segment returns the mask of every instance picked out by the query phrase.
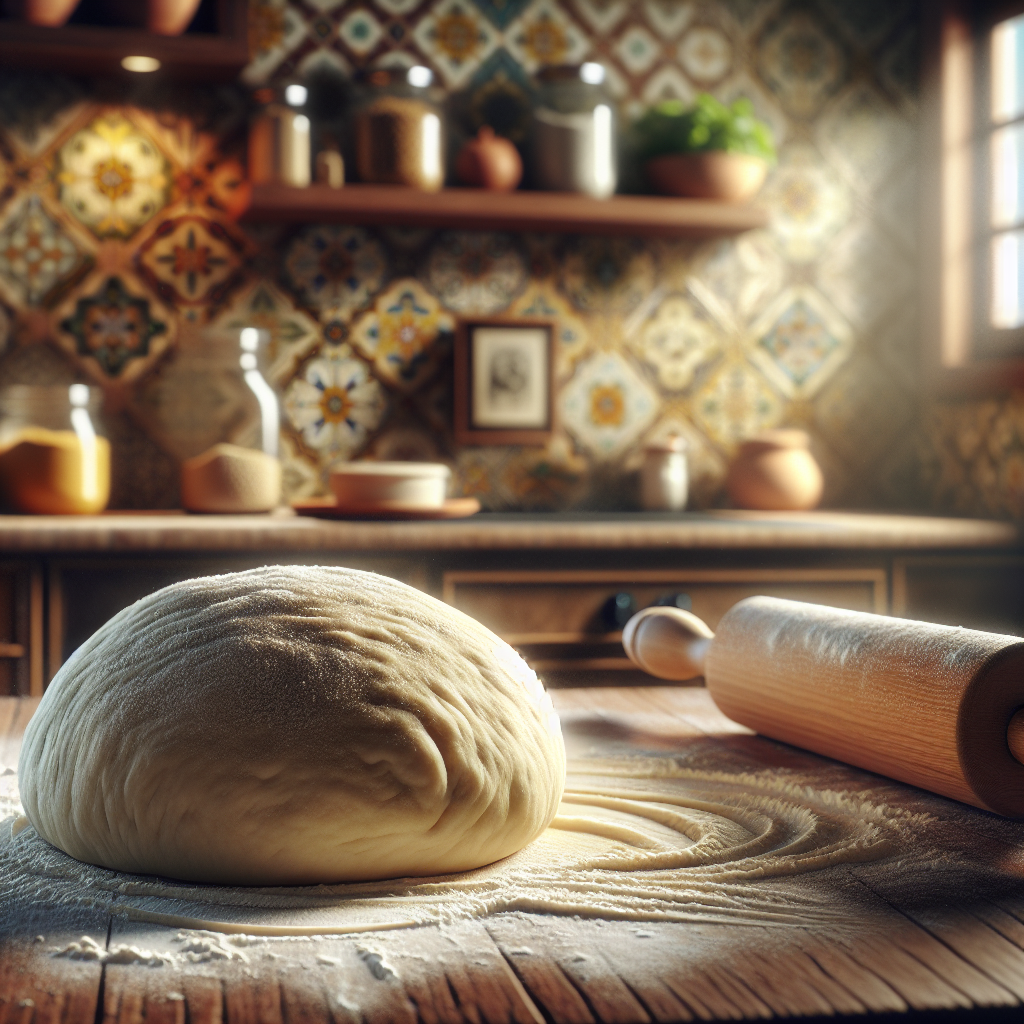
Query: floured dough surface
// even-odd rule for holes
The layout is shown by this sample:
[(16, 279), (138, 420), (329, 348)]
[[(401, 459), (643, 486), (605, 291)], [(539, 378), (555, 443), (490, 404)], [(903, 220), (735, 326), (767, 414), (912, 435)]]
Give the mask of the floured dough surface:
[(327, 883), (463, 872), (509, 856), (540, 836), (556, 813), (565, 780), (565, 754), (557, 718), (538, 678), (509, 646), (474, 620), (411, 587), (374, 574), (339, 568), (273, 567), (175, 584), (126, 608), (91, 637), (60, 670), (27, 730), (19, 764), (20, 793), (26, 815), (41, 837), (77, 859), (116, 870), (208, 882), (255, 885)]

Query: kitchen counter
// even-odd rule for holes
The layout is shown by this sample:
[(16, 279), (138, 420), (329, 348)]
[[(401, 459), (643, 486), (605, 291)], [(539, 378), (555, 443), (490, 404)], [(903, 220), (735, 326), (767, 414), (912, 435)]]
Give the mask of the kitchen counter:
[(0, 515), (0, 552), (195, 551), (379, 551), (553, 549), (907, 549), (1006, 549), (1021, 544), (1021, 532), (1013, 523), (908, 515), (833, 512), (771, 513), (730, 511), (672, 514), (482, 514), (462, 520), (426, 522), (329, 521), (294, 515), (289, 509), (266, 515), (201, 516), (178, 513), (120, 513), (75, 517)]
[[(221, 932), (147, 923), (135, 912), (155, 879), (110, 879), (104, 889), (76, 895), (70, 872), (7, 880), (0, 922), (0, 1004), (5, 1022), (212, 1022), (337, 1024), (503, 1022), (660, 1022), (835, 1016), (869, 1023), (877, 1015), (929, 1010), (1019, 1013), (1024, 996), (1024, 825), (754, 735), (718, 713), (705, 690), (666, 687), (631, 690), (574, 690), (553, 694), (566, 737), (572, 787), (629, 758), (652, 778), (679, 777), (677, 805), (695, 841), (717, 820), (734, 839), (703, 867), (687, 863), (651, 872), (650, 885), (683, 885), (680, 898), (642, 920), (600, 910), (593, 893), (590, 913), (551, 913), (526, 906), (480, 913), (466, 919), (346, 935), (271, 937), (249, 934), (232, 923)], [(0, 761), (13, 765), (35, 700), (0, 699)], [(645, 796), (638, 781), (619, 803), (625, 816), (643, 813)], [(809, 855), (804, 869), (792, 874), (775, 869), (790, 851)], [(737, 809), (746, 799), (760, 800), (755, 816)], [(0, 789), (11, 794), (15, 777), (6, 776)], [(830, 864), (825, 851), (845, 850)], [(326, 889), (317, 905), (328, 913)]]

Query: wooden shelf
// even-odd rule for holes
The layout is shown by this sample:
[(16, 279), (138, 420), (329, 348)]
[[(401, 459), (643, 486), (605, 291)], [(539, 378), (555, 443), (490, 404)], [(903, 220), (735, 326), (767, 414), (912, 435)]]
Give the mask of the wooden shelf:
[(303, 188), (275, 185), (255, 185), (245, 220), (308, 223), (336, 222), (362, 224), (472, 229), (685, 237), (704, 237), (738, 233), (768, 225), (768, 213), (760, 208), (693, 199), (623, 195), (601, 200), (573, 193), (526, 191), (499, 193), (476, 189), (453, 188), (431, 193), (396, 186), (354, 185), (336, 189), (321, 184)]
[[(12, 19), (0, 20), (0, 67), (7, 69), (35, 69), (68, 73), (129, 76), (142, 80), (161, 75), (199, 80), (234, 80), (249, 60), (245, 0), (216, 0), (218, 32), (163, 36), (137, 29), (73, 24), (55, 28), (35, 25)], [(121, 59), (131, 54), (158, 58), (162, 66), (159, 72), (148, 75), (133, 75), (121, 67)]]

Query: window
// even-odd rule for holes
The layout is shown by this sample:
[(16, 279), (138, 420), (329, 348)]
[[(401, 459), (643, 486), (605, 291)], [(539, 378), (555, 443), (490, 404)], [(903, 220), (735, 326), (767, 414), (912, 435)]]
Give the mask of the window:
[(923, 4), (926, 39), (922, 97), (922, 180), (927, 206), (923, 227), (924, 335), (933, 380), (943, 391), (991, 392), (1024, 384), (1024, 1), (1012, 4), (943, 1)]

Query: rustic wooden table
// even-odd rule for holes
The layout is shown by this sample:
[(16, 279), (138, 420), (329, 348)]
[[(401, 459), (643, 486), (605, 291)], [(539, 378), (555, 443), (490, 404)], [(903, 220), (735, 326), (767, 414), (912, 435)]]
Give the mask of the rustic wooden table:
[[(117, 957), (77, 960), (54, 952), (88, 936), (101, 952), (129, 946), (157, 951), (182, 943), (181, 930), (129, 920), (105, 909), (80, 907), (72, 924), (48, 905), (41, 891), (23, 893), (0, 922), (0, 1024), (50, 1021), (166, 1024), (326, 1022), (644, 1022), (895, 1013), (959, 1009), (979, 1014), (1024, 1003), (1024, 826), (759, 738), (721, 717), (702, 688), (567, 690), (553, 693), (565, 726), (570, 758), (615, 761), (637, 755), (744, 777), (774, 773), (895, 810), (915, 828), (913, 841), (888, 857), (833, 865), (787, 880), (785, 900), (803, 890), (819, 904), (842, 909), (832, 924), (737, 924), (730, 921), (644, 922), (520, 912), (374, 934), (375, 956), (368, 956), (359, 935), (296, 941), (254, 937), (233, 946), (232, 958), (119, 963)], [(0, 703), (0, 763), (13, 766), (35, 701), (5, 697)]]

